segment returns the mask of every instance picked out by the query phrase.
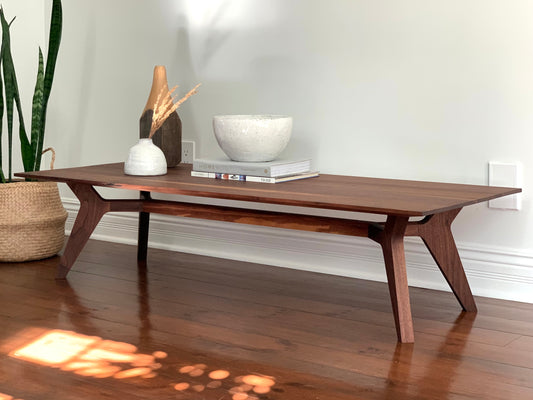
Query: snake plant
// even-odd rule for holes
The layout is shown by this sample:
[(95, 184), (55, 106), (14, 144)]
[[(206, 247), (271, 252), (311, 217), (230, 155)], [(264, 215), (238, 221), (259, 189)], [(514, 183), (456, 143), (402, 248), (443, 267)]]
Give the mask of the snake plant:
[(46, 120), (47, 107), (53, 81), (54, 73), (61, 39), (62, 27), (62, 7), (61, 0), (53, 0), (48, 47), (48, 53), (45, 68), (42, 51), (39, 47), (38, 69), (32, 105), (31, 134), (29, 139), (27, 135), (22, 110), (14, 64), (11, 52), (10, 33), (10, 28), (14, 18), (8, 23), (2, 8), (0, 8), (0, 21), (2, 29), (2, 40), (0, 54), (1, 73), (0, 78), (0, 139), (2, 135), (2, 122), (4, 114), (4, 104), (7, 118), (8, 172), (6, 177), (2, 168), (2, 158), (1, 139), (0, 143), (0, 182), (4, 183), (12, 180), (13, 119), (15, 108), (18, 116), (19, 135), (23, 165), (25, 171), (38, 171), (40, 168)]

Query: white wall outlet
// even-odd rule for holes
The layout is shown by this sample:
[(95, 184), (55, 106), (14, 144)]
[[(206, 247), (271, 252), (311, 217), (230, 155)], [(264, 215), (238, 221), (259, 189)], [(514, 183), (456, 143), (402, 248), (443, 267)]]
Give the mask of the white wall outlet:
[[(519, 164), (515, 163), (489, 162), (489, 186), (498, 186), (519, 188), (522, 184), (522, 176), (521, 167)], [(489, 208), (512, 210), (521, 210), (521, 194), (514, 194), (492, 200), (491, 199), (488, 203)]]
[(192, 164), (194, 160), (195, 156), (195, 142), (193, 141), (182, 141), (182, 153), (181, 162), (189, 164)]

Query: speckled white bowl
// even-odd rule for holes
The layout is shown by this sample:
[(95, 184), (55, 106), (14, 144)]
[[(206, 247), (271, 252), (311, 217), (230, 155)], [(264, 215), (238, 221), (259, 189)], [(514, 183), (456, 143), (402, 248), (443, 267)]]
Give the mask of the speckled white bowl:
[(229, 158), (235, 161), (252, 162), (261, 162), (274, 160), (284, 149), (288, 143), (291, 135), (292, 127), (292, 117), (287, 116), (269, 115), (222, 115), (213, 117), (213, 127), (216, 139), (219, 145)]

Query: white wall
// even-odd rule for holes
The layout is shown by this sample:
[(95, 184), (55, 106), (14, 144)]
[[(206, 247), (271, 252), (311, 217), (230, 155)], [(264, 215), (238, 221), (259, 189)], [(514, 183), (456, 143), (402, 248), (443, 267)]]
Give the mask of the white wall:
[[(211, 130), (211, 115), (230, 113), (280, 113), (294, 116), (294, 132), (286, 155), (312, 157), (320, 172), (479, 184), (487, 184), (487, 161), (521, 162), (524, 173), (523, 211), (517, 212), (490, 210), (483, 204), (464, 209), (453, 226), (460, 247), (482, 249), (521, 258), (520, 274), (533, 277), (533, 212), (531, 192), (533, 181), (533, 49), (533, 1), (502, 2), (495, 0), (406, 1), (318, 0), (156, 0), (64, 1), (64, 35), (49, 110), (46, 144), (56, 147), (59, 167), (121, 161), (138, 136), (138, 119), (148, 96), (154, 64), (167, 65), (169, 84), (180, 84), (183, 92), (202, 81), (201, 91), (179, 110), (184, 126), (184, 138), (197, 142), (197, 156), (220, 154)], [(20, 27), (43, 16), (31, 0), (4, 0), (4, 9), (18, 11)], [(21, 70), (21, 79), (29, 71)], [(73, 197), (65, 190), (65, 198)]]

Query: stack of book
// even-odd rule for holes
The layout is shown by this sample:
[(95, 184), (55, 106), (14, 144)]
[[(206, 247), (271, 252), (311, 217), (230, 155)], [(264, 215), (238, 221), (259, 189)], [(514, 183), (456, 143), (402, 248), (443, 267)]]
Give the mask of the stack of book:
[(220, 159), (195, 159), (193, 162), (193, 168), (191, 175), (197, 177), (201, 177), (242, 181), (266, 183), (277, 183), (315, 177), (320, 174), (315, 171), (311, 171), (311, 159), (295, 160), (278, 160), (267, 162), (237, 162), (222, 158)]

